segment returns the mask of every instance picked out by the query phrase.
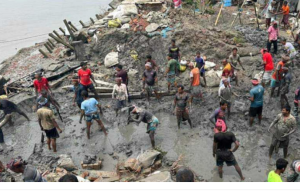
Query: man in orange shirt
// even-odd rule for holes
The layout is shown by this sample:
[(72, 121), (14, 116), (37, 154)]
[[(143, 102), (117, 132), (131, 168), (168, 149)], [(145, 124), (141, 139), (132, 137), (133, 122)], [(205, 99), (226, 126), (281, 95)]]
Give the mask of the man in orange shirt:
[(283, 14), (282, 22), (284, 25), (284, 29), (288, 29), (289, 25), (289, 14), (290, 10), (289, 9), (288, 2), (286, 1), (284, 1), (282, 8), (282, 12), (277, 13), (279, 14)]
[(288, 61), (289, 61), (289, 57), (283, 56), (281, 61), (277, 64), (276, 69), (272, 76), (271, 81), (271, 93), (270, 97), (273, 97), (274, 93), (276, 87), (278, 87), (277, 98), (280, 94), (280, 88), (283, 72), (283, 68)]
[(199, 68), (195, 68), (193, 64), (190, 64), (189, 66), (191, 71), (190, 74), (190, 80), (191, 98), (191, 102), (193, 102), (193, 99), (194, 97), (197, 102), (199, 101), (204, 98), (203, 97), (201, 92), (200, 79), (200, 72)]
[[(93, 81), (96, 85), (96, 82), (92, 74), (90, 69), (88, 68), (87, 67), (87, 62), (81, 62), (81, 68), (78, 72), (78, 76), (81, 88), (81, 90), (84, 90), (88, 92), (88, 89), (94, 93), (97, 100), (97, 98), (99, 98), (95, 88), (92, 82), (92, 81)], [(91, 82), (91, 78), (92, 80)]]

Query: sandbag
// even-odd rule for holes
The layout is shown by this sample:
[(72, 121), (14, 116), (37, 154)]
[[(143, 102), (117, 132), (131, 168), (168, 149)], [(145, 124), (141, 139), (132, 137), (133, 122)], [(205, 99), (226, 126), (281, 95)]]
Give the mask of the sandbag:
[(216, 66), (216, 64), (212, 62), (208, 61), (205, 61), (205, 68), (212, 68)]
[(61, 154), (63, 155), (58, 156), (61, 158), (58, 161), (58, 165), (57, 165), (58, 167), (66, 169), (68, 171), (73, 171), (78, 169), (75, 165), (73, 161), (69, 155)]
[(212, 87), (217, 87), (219, 86), (221, 77), (222, 71), (219, 71), (211, 70), (207, 72), (206, 72), (205, 76), (206, 78), (207, 86)]
[(149, 167), (153, 164), (155, 160), (161, 153), (155, 150), (149, 150), (144, 153), (138, 156), (138, 160), (141, 164), (144, 169), (148, 168)]
[(164, 171), (162, 172), (159, 171), (155, 172), (147, 177), (143, 179), (138, 181), (139, 182), (172, 182), (171, 177), (171, 175), (169, 171)]
[(108, 27), (111, 28), (117, 28), (121, 26), (122, 24), (121, 25), (121, 20), (119, 19), (115, 19), (113, 20), (109, 20), (108, 23)]
[(104, 63), (105, 67), (111, 67), (118, 64), (119, 63), (118, 58), (118, 52), (110, 52), (110, 53), (106, 55)]

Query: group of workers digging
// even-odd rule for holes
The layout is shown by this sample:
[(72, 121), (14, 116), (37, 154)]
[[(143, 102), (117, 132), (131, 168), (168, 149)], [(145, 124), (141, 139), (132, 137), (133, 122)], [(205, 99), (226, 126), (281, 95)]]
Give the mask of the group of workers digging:
[[(273, 59), (268, 49), (261, 49), (262, 59), (262, 64), (264, 71), (262, 77), (261, 86), (258, 79), (252, 79), (252, 83), (253, 87), (250, 91), (249, 99), (251, 103), (249, 111), (250, 118), (249, 123), (252, 127), (256, 115), (261, 124), (265, 89), (270, 83), (272, 98), (276, 87), (278, 91), (277, 97), (280, 95), (282, 111), (271, 124), (268, 131), (274, 130), (269, 153), (270, 159), (275, 148), (276, 153), (279, 148), (283, 148), (285, 159), (288, 153), (289, 137), (296, 129), (296, 120), (291, 114), (291, 109), (286, 95), (289, 91), (289, 87), (292, 79), (288, 66), (289, 57), (284, 56), (274, 69)], [(230, 56), (222, 61), (223, 69), (218, 95), (220, 100), (220, 107), (213, 112), (209, 119), (212, 124), (214, 129), (213, 150), (213, 157), (215, 157), (220, 177), (223, 178), (223, 166), (224, 162), (229, 166), (234, 166), (242, 181), (245, 179), (239, 166), (233, 154), (239, 147), (239, 142), (231, 131), (229, 131), (226, 121), (226, 112), (228, 120), (230, 118), (232, 101), (232, 95), (239, 96), (232, 91), (231, 81), (235, 80), (238, 87), (238, 64), (244, 69), (237, 48), (233, 48)], [(206, 87), (205, 68), (205, 57), (201, 57), (200, 52), (197, 52), (193, 62), (188, 61), (188, 66), (190, 70), (190, 87), (188, 92), (183, 85), (177, 85), (176, 78), (179, 73), (179, 62), (181, 58), (180, 49), (172, 39), (172, 45), (169, 49), (168, 60), (165, 73), (164, 74), (167, 79), (168, 87), (168, 91), (171, 92), (171, 86), (178, 88), (174, 98), (173, 109), (177, 119), (178, 128), (181, 128), (182, 121), (187, 121), (192, 129), (193, 127), (189, 114), (193, 102), (203, 100), (200, 79), (202, 77), (204, 81), (204, 87)], [(79, 123), (85, 118), (87, 129), (87, 138), (90, 139), (90, 131), (93, 120), (95, 120), (106, 136), (108, 134), (100, 118), (103, 113), (99, 101), (99, 97), (92, 82), (96, 83), (91, 71), (87, 66), (87, 62), (82, 62), (81, 67), (77, 75), (72, 78), (74, 95), (73, 102), (75, 107), (77, 105), (81, 111)], [(50, 106), (53, 105), (59, 114), (60, 105), (54, 98), (47, 79), (40, 74), (36, 74), (34, 83), (37, 99), (37, 112), (38, 120), (41, 130), (46, 132), (48, 148), (56, 153), (56, 140), (62, 131), (55, 119), (54, 113)], [(122, 65), (116, 65), (116, 83), (113, 88), (112, 94), (112, 98), (116, 103), (115, 108), (116, 116), (118, 116), (121, 109), (127, 107), (127, 102), (130, 102), (130, 95), (128, 91), (128, 84), (129, 80), (127, 72), (123, 69)], [(145, 70), (142, 76), (142, 91), (146, 93), (149, 102), (153, 91), (159, 103), (160, 97), (158, 90), (158, 72), (159, 67), (149, 54), (145, 62)], [(147, 124), (146, 131), (149, 135), (152, 147), (155, 148), (155, 141), (154, 136), (159, 123), (158, 119), (154, 114), (147, 110), (134, 106), (129, 106), (129, 121), (138, 123), (142, 122)], [(7, 122), (12, 123), (11, 118), (12, 112), (16, 112), (29, 119), (15, 104), (7, 100), (0, 100), (0, 109), (4, 111), (5, 117), (0, 124), (0, 143), (4, 143), (3, 134), (1, 129)], [(277, 170), (270, 173), (269, 177), (274, 177), (274, 173), (279, 175), (285, 170), (287, 163), (283, 160), (279, 160), (276, 164)], [(295, 96), (295, 108), (298, 110), (300, 95), (298, 87)], [(283, 41), (288, 48), (288, 55), (292, 52), (290, 45)], [(95, 98), (89, 97), (89, 91), (94, 92)], [(13, 171), (14, 166), (19, 160), (10, 164)], [(295, 165), (299, 168), (299, 161)], [(236, 145), (232, 149), (232, 143)], [(275, 38), (273, 33), (271, 38)]]

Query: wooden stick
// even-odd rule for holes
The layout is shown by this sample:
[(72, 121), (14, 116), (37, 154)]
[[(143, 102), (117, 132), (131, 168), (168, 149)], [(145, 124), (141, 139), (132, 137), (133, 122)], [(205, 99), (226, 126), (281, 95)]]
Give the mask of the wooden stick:
[(55, 45), (51, 40), (52, 39), (48, 39), (48, 41), (52, 46), (54, 49)]
[[(230, 29), (232, 27), (235, 21), (239, 15), (240, 14), (237, 14), (231, 24)], [(242, 9), (244, 5), (247, 0), (244, 0), (243, 4), (241, 5), (240, 9)]]
[(83, 28), (87, 28), (87, 27), (81, 20), (79, 21)]
[(90, 19), (93, 25), (95, 22), (92, 18), (91, 18)]
[(52, 53), (52, 51), (50, 47), (46, 44), (44, 44), (44, 45), (49, 52)]
[(62, 44), (73, 50), (74, 50), (74, 47), (68, 44), (62, 40), (58, 38), (51, 33), (48, 35), (57, 41), (57, 42)]
[(217, 18), (215, 22), (215, 27), (217, 25), (219, 18), (221, 14), (222, 9), (224, 4), (222, 3), (221, 7), (218, 14)]
[(63, 40), (60, 35), (59, 35), (57, 31), (53, 30), (53, 32), (59, 39)]
[(49, 42), (46, 42), (46, 43), (51, 50), (55, 49), (54, 48)]
[(69, 25), (66, 19), (63, 21), (72, 39), (75, 40), (75, 38), (74, 34)]
[(41, 49), (39, 49), (39, 51), (44, 57), (45, 58), (49, 58), (47, 54)]
[(69, 25), (76, 31), (78, 31), (78, 29), (70, 22), (72, 21), (69, 21)]
[(59, 27), (60, 31), (64, 34), (65, 37), (66, 33), (65, 30), (60, 27), (60, 29)]

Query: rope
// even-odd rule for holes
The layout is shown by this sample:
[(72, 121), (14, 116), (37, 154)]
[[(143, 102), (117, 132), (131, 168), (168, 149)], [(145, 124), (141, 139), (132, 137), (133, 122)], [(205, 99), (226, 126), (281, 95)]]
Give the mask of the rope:
[(43, 34), (29, 37), (19, 39), (11, 40), (5, 41), (7, 40), (0, 40), (0, 45), (2, 43), (6, 43), (19, 41), (33, 38), (42, 36), (47, 35), (49, 34), (47, 33), (45, 34)]

